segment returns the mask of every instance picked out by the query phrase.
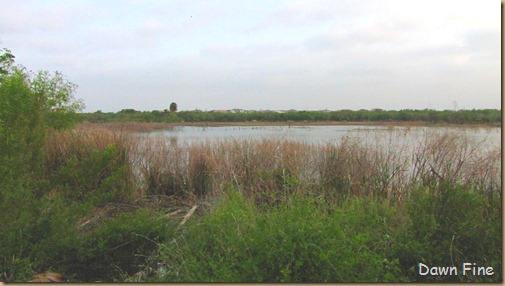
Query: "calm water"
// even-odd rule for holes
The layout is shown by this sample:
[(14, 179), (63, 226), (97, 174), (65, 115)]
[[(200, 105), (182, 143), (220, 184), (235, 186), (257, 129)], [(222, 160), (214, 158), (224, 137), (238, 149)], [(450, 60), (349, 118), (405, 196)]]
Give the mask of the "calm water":
[(213, 127), (198, 127), (186, 126), (176, 127), (171, 130), (153, 132), (149, 133), (148, 137), (165, 137), (173, 143), (188, 145), (203, 143), (207, 143), (226, 140), (252, 140), (273, 139), (294, 141), (315, 144), (338, 143), (345, 137), (357, 138), (360, 140), (371, 142), (387, 141), (402, 142), (408, 144), (415, 143), (438, 134), (448, 133), (456, 134), (471, 141), (483, 144), (489, 146), (501, 146), (501, 128), (491, 127), (405, 127), (397, 126), (393, 127), (377, 126), (337, 125), (335, 126), (235, 126)]

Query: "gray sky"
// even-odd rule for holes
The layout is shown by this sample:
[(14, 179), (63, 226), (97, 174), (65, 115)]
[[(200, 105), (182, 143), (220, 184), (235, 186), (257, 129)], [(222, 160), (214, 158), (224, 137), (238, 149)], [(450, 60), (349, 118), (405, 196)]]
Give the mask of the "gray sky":
[(0, 0), (0, 46), (12, 50), (17, 62), (32, 70), (60, 71), (79, 86), (75, 96), (84, 100), (88, 111), (117, 111), (127, 108), (142, 110), (166, 109), (173, 100), (178, 104), (179, 110), (243, 109), (289, 109), (308, 110), (331, 109), (424, 109), (501, 108), (500, 78), (501, 74), (501, 2), (497, 0), (472, 1), (428, 0), (308, 0), (298, 1), (244, 0), (104, 1), (48, 1)]

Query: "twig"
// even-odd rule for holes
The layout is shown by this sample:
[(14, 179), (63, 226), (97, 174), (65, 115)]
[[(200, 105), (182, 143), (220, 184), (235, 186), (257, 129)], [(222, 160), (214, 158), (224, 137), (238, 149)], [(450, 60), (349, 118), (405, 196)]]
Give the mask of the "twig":
[(160, 244), (155, 241), (145, 236), (138, 234), (134, 233), (134, 235), (145, 239), (157, 245), (158, 245)]
[(432, 174), (436, 175), (439, 179), (439, 180), (443, 181), (445, 179), (440, 175), (438, 174), (431, 164), (429, 164)]
[(179, 225), (179, 228), (186, 223), (189, 219), (194, 213), (198, 206), (196, 205), (194, 206), (190, 209), (190, 210), (185, 216)]
[(166, 215), (168, 218), (171, 218), (175, 216), (183, 211), (184, 210), (181, 209), (174, 211)]

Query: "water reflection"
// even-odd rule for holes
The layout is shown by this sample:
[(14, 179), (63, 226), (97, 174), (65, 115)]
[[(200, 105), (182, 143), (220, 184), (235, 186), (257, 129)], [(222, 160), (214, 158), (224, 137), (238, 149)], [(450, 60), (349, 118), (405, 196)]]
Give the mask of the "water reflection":
[(335, 125), (333, 126), (230, 126), (214, 127), (206, 126), (202, 127), (186, 126), (175, 127), (171, 130), (159, 131), (148, 133), (148, 137), (164, 137), (169, 138), (169, 142), (174, 145), (181, 144), (187, 145), (232, 140), (261, 140), (266, 139), (295, 141), (312, 144), (340, 143), (344, 137), (349, 137), (372, 143), (376, 141), (403, 141), (410, 145), (434, 134), (451, 133), (475, 142), (483, 142), (495, 146), (501, 146), (501, 129), (494, 127), (423, 127), (385, 126)]

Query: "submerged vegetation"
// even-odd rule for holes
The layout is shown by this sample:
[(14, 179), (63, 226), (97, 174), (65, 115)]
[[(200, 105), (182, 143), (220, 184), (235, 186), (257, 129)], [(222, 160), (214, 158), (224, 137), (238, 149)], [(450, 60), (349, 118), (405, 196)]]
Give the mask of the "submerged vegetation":
[[(30, 281), (35, 273), (58, 272), (69, 282), (117, 281), (155, 282), (419, 282), (502, 281), (502, 225), (501, 148), (470, 141), (455, 133), (429, 133), (411, 149), (405, 148), (397, 140), (373, 144), (349, 138), (337, 144), (314, 145), (278, 140), (216, 142), (186, 146), (161, 138), (144, 137), (122, 129), (95, 128), (88, 125), (75, 126), (75, 114), (83, 105), (71, 96), (75, 87), (59, 74), (40, 73), (33, 75), (20, 68), (10, 67), (11, 62), (2, 62), (0, 82), (0, 232), (0, 282)], [(434, 266), (459, 266), (468, 263), (494, 268), (493, 275), (464, 275), (432, 276), (418, 274), (418, 263)]]

